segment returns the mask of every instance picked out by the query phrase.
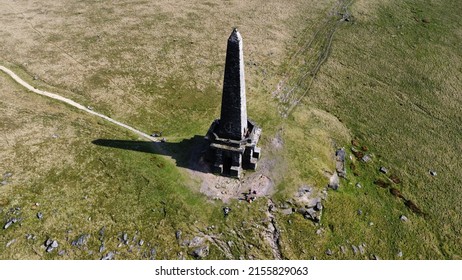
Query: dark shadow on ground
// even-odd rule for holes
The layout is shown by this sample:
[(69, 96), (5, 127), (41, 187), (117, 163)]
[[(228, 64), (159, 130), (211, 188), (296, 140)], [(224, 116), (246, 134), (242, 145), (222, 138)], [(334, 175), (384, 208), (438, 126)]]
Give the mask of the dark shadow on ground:
[(203, 136), (196, 135), (189, 139), (184, 139), (180, 142), (176, 143), (164, 142), (136, 141), (108, 139), (98, 139), (91, 142), (94, 144), (100, 146), (134, 151), (139, 152), (161, 155), (168, 156), (175, 160), (177, 166), (205, 173), (210, 173), (210, 166), (203, 160), (207, 147), (207, 140), (205, 140)]

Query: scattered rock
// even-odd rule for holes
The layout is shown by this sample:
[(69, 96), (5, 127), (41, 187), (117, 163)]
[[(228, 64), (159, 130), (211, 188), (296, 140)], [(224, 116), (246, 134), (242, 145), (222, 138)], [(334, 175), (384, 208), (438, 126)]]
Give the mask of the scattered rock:
[(38, 80), (40, 78), (36, 75), (34, 75), (33, 78), (33, 80)]
[(340, 249), (343, 254), (347, 253), (346, 252), (346, 248), (342, 245), (341, 247), (340, 245)]
[(122, 237), (122, 241), (126, 244), (128, 243), (128, 234), (127, 233), (123, 233)]
[(152, 260), (154, 260), (156, 256), (156, 249), (152, 248), (151, 247), (150, 253), (150, 257), (148, 257)]
[(362, 215), (363, 213), (364, 212), (360, 209), (358, 209), (357, 212), (358, 215)]
[(181, 230), (177, 230), (175, 233), (176, 239), (179, 240), (181, 239), (182, 231)]
[(100, 259), (102, 260), (113, 260), (115, 256), (115, 253), (112, 251), (109, 252)]
[(138, 243), (139, 246), (142, 246), (144, 244), (144, 240), (142, 239), (140, 239)]
[(288, 208), (284, 209), (281, 209), (280, 211), (282, 214), (289, 215), (293, 213), (294, 212), (292, 208)]
[(429, 170), (429, 174), (432, 176), (436, 176), (437, 174), (437, 172), (433, 170)]
[(59, 246), (58, 242), (55, 240), (53, 240), (49, 238), (44, 242), (44, 244), (46, 248), (46, 252), (49, 253), (53, 251), (53, 250)]
[(327, 249), (326, 252), (327, 255), (331, 256), (333, 253), (331, 249)]
[(403, 257), (403, 253), (400, 249), (397, 254), (398, 257), (401, 258)]
[(77, 246), (80, 247), (86, 245), (91, 235), (89, 234), (81, 234), (77, 239), (71, 242), (72, 247), (73, 246)]
[(6, 230), (7, 229), (12, 225), (17, 222), (18, 222), (18, 219), (16, 218), (12, 218), (8, 220), (5, 224), (3, 228), (4, 229)]
[(204, 238), (198, 236), (194, 237), (190, 242), (189, 240), (189, 245), (187, 246), (192, 247), (196, 247), (201, 246), (204, 242)]
[(43, 218), (43, 214), (40, 212), (38, 212), (36, 216), (37, 216), (38, 219), (42, 219)]
[(104, 245), (105, 244), (101, 244), (99, 248), (99, 253), (101, 253), (105, 251), (106, 249)]
[(7, 248), (12, 245), (12, 244), (16, 242), (16, 239), (14, 239), (10, 240), (9, 242), (7, 242), (6, 246)]
[(102, 238), (103, 237), (105, 233), (105, 226), (104, 226), (100, 229), (99, 234)]
[(354, 246), (356, 245), (351, 245), (351, 246), (353, 250), (354, 255), (357, 255), (359, 252), (358, 247)]
[(227, 207), (226, 206), (225, 208), (224, 206), (223, 211), (225, 217), (228, 216), (229, 212), (230, 214), (231, 208)]
[(317, 229), (316, 232), (317, 235), (321, 235), (323, 231), (323, 229)]
[(3, 175), (3, 179), (5, 179), (9, 178), (13, 176), (13, 173), (11, 172), (5, 172)]
[(375, 223), (371, 222), (370, 221), (369, 226), (373, 226), (374, 224)]
[(44, 245), (47, 247), (51, 245), (53, 241), (53, 240), (48, 238), (45, 242)]
[(8, 182), (6, 180), (2, 180), (4, 181), (0, 182), (1, 185), (6, 185)]
[(319, 197), (315, 197), (317, 198), (312, 198), (308, 200), (306, 204), (306, 208), (312, 208), (316, 207), (317, 204), (321, 202), (321, 198)]
[(59, 256), (63, 256), (65, 254), (65, 250), (60, 250), (58, 253)]
[(372, 261), (373, 260), (380, 260), (380, 259), (377, 255), (373, 254), (371, 256)]
[(356, 183), (355, 187), (356, 186), (358, 188), (362, 188), (362, 185), (360, 183)]
[(365, 254), (365, 249), (363, 245), (359, 245), (358, 248), (361, 255)]
[(201, 259), (207, 257), (209, 253), (209, 248), (206, 244), (206, 246), (202, 246), (193, 250), (191, 253), (191, 255), (195, 258), (199, 258)]
[(339, 177), (335, 171), (334, 173), (330, 178), (329, 182), (328, 187), (334, 190), (337, 190), (339, 187)]
[(366, 163), (371, 161), (371, 159), (370, 155), (366, 155), (368, 154), (364, 155), (361, 159), (361, 161)]
[(388, 173), (388, 169), (387, 168), (382, 166), (382, 167), (379, 168), (379, 171), (382, 173), (387, 174)]
[(401, 221), (406, 222), (408, 221), (408, 219), (405, 215), (401, 215), (400, 218)]

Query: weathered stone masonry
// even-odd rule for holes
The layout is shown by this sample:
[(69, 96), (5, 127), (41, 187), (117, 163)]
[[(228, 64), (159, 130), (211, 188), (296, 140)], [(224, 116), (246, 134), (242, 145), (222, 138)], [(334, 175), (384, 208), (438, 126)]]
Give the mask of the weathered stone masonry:
[(240, 34), (235, 28), (228, 39), (225, 69), (220, 119), (216, 119), (210, 127), (205, 137), (209, 142), (209, 149), (207, 155), (207, 159), (213, 164), (212, 171), (222, 175), (234, 177), (241, 177), (243, 169), (248, 169), (255, 170), (257, 166), (257, 161), (260, 156), (260, 150), (257, 146), (261, 133), (261, 128), (247, 118), (244, 68), (243, 51), (243, 42)]

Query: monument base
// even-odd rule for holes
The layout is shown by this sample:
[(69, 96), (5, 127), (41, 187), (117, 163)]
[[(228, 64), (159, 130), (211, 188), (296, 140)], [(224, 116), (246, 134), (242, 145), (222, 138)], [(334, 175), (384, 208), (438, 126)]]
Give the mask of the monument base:
[(206, 160), (212, 164), (212, 172), (220, 175), (238, 178), (242, 176), (244, 170), (255, 170), (257, 167), (257, 162), (260, 157), (261, 150), (257, 146), (261, 133), (261, 128), (259, 127), (249, 120), (247, 124), (248, 130), (245, 136), (242, 140), (237, 140), (222, 138), (219, 137), (217, 133), (220, 123), (220, 119), (216, 119), (211, 125), (205, 137), (205, 139), (209, 141), (209, 148), (206, 155)]

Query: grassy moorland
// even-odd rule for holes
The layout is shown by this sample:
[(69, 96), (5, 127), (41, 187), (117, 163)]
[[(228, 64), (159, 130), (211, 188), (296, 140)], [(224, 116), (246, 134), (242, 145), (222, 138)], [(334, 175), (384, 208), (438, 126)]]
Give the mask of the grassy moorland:
[[(233, 26), (237, 26), (244, 38), (249, 116), (264, 128), (261, 143), (274, 190), (267, 198), (260, 198), (251, 204), (235, 199), (227, 203), (211, 199), (200, 192), (201, 179), (179, 164), (178, 159), (141, 149), (113, 149), (92, 144), (97, 139), (142, 140), (113, 125), (26, 91), (0, 73), (0, 133), (2, 141), (0, 172), (5, 183), (0, 186), (0, 221), (2, 226), (13, 217), (19, 221), (0, 231), (0, 259), (98, 259), (110, 252), (118, 259), (162, 259), (193, 258), (191, 252), (197, 247), (208, 245), (210, 259), (241, 258), (246, 259), (291, 258), (364, 259), (378, 257), (388, 259), (457, 259), (461, 257), (460, 184), (461, 118), (458, 112), (461, 102), (456, 90), (461, 84), (460, 19), (455, 12), (461, 5), (455, 1), (300, 1), (281, 4), (277, 1), (167, 1), (115, 1), (107, 2), (79, 1), (33, 1), (14, 5), (0, 0), (2, 8), (0, 63), (10, 68), (36, 87), (58, 93), (147, 132), (161, 130), (171, 144), (205, 133), (211, 121), (218, 116), (226, 40)], [(343, 146), (349, 151), (353, 144), (373, 159), (363, 164), (353, 155), (347, 160), (348, 174), (338, 191), (329, 190), (320, 225), (316, 225), (296, 213), (288, 215), (279, 209), (304, 184), (323, 191), (334, 168), (334, 149)], [(47, 238), (59, 241), (59, 248), (47, 254), (43, 245)], [(274, 213), (267, 212), (270, 197), (277, 207)], [(225, 205), (231, 207), (231, 214), (224, 218), (222, 209)], [(279, 238), (275, 246), (272, 227), (277, 227)], [(391, 187), (398, 190), (404, 199), (390, 194)], [(387, 175), (377, 172), (382, 165), (390, 169)], [(83, 235), (84, 245), (71, 245)], [(385, 189), (372, 183), (378, 180), (386, 183)], [(429, 176), (429, 169), (437, 170), (437, 176)], [(407, 223), (400, 220), (401, 214), (408, 218)]]

